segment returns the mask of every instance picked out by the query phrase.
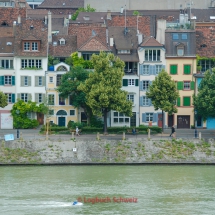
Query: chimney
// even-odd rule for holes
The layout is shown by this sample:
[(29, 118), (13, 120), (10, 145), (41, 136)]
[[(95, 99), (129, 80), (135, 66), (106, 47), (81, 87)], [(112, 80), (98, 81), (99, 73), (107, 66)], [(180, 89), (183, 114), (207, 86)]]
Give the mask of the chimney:
[(48, 42), (51, 43), (52, 43), (52, 22), (51, 17), (51, 13), (49, 10), (48, 15)]
[(111, 17), (111, 11), (109, 9), (107, 12), (107, 19), (109, 20), (113, 19)]
[(141, 34), (137, 34), (138, 38), (138, 44), (141, 44), (143, 40), (143, 35)]
[(45, 16), (45, 25), (47, 25), (47, 16)]
[(18, 24), (21, 24), (21, 16), (19, 14), (18, 19)]
[(13, 24), (13, 34), (15, 37), (16, 33), (16, 21), (14, 21)]
[(114, 42), (112, 37), (111, 39), (110, 37), (110, 47), (113, 47)]

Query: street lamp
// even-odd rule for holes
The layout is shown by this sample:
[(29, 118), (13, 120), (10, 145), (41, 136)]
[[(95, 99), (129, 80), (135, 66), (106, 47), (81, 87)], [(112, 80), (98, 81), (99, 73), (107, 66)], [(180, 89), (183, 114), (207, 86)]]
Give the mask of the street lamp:
[[(19, 122), (18, 124), (19, 121), (17, 119), (17, 138), (19, 138)], [(16, 114), (19, 116), (20, 111), (18, 110), (16, 110)]]
[(197, 111), (195, 110), (194, 114), (195, 112), (195, 130), (194, 135), (195, 133), (195, 138), (197, 138)]

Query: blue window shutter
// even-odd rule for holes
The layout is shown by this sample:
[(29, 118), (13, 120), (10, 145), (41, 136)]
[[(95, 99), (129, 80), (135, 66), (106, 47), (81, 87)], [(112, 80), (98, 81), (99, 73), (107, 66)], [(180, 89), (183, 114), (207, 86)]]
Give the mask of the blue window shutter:
[(142, 113), (142, 122), (146, 122), (146, 114), (144, 113)]
[(143, 97), (141, 95), (140, 100), (140, 106), (143, 106)]
[(140, 90), (143, 91), (143, 81), (140, 81)]
[(141, 69), (139, 71), (140, 75), (143, 75), (143, 65), (140, 65), (139, 69)]
[(153, 113), (153, 122), (157, 122), (158, 120), (158, 114), (157, 113)]
[(12, 94), (12, 103), (15, 103), (15, 94)]
[(149, 75), (154, 75), (154, 70), (153, 65), (149, 65)]
[(14, 87), (15, 83), (15, 76), (12, 76), (12, 84)]
[(4, 85), (4, 76), (0, 76), (0, 85)]

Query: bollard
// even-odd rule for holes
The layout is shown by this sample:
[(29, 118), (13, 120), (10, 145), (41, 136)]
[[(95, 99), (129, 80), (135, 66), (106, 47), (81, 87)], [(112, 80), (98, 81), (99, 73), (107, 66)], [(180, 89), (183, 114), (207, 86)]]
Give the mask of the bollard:
[(48, 130), (46, 133), (46, 140), (48, 140)]
[(195, 127), (195, 133), (194, 131), (195, 137), (196, 139), (197, 137), (197, 129)]
[(199, 132), (199, 140), (201, 140), (201, 132)]
[(122, 140), (125, 140), (125, 132), (123, 132)]
[(148, 129), (148, 139), (150, 139), (150, 129)]
[(19, 130), (17, 128), (17, 138), (21, 137), (20, 136)]
[(22, 132), (20, 132), (20, 140), (23, 140)]
[(98, 131), (97, 136), (97, 140), (100, 140), (100, 133)]
[(72, 139), (74, 139), (74, 132), (72, 132)]

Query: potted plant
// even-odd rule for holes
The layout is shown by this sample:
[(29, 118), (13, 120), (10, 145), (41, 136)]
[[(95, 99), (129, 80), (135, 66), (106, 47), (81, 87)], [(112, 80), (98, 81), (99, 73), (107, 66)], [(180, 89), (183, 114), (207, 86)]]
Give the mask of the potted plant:
[(200, 73), (202, 68), (203, 67), (199, 65), (198, 67), (197, 65), (197, 73)]

